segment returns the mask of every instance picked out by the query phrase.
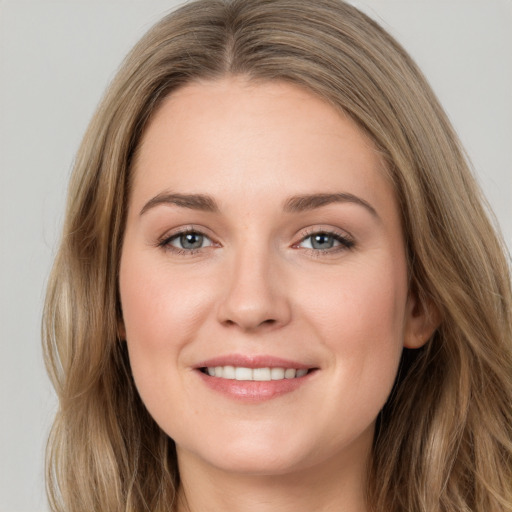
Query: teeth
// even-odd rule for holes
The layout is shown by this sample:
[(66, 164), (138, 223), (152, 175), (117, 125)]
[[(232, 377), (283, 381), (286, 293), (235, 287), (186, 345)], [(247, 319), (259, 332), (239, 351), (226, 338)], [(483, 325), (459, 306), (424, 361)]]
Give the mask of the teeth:
[(265, 381), (289, 379), (297, 378), (305, 376), (308, 372), (308, 369), (276, 368), (272, 368), (266, 367), (253, 369), (244, 367), (222, 366), (218, 366), (216, 367), (210, 367), (206, 368), (206, 373), (211, 376), (225, 379), (245, 381)]
[(282, 368), (273, 368), (270, 370), (271, 374), (271, 380), (280, 380), (284, 379), (285, 370)]
[(216, 370), (216, 376), (220, 376), (221, 376), (226, 379), (232, 379), (232, 380), (236, 379), (235, 368), (236, 367), (230, 366), (224, 366), (226, 367), (221, 367), (222, 369), (220, 373), (219, 371), (219, 375), (217, 373), (217, 367)]
[(252, 370), (253, 376), (253, 380), (258, 381), (270, 381), (271, 379), (271, 372), (269, 368), (256, 368)]
[(235, 379), (238, 380), (253, 380), (253, 373), (252, 369), (241, 367), (236, 367), (235, 372)]

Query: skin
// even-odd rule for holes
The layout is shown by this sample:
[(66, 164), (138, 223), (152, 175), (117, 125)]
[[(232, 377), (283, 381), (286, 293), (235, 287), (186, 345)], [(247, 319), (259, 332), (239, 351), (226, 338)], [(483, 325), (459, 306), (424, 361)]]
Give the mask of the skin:
[[(176, 443), (182, 484), (180, 510), (207, 511), (281, 511), (342, 510), (346, 512), (365, 511), (364, 484), (376, 418), (392, 388), (403, 346), (418, 347), (426, 341), (433, 327), (427, 323), (427, 316), (408, 289), (404, 242), (396, 199), (377, 150), (353, 121), (307, 91), (283, 82), (256, 83), (228, 76), (221, 80), (191, 83), (171, 94), (157, 111), (145, 133), (137, 156), (120, 266), (120, 290), (123, 313), (122, 331), (127, 341), (132, 370), (139, 393), (156, 422)], [(242, 400), (208, 387), (196, 366), (203, 360), (231, 354), (281, 357), (315, 369), (297, 389), (268, 399)], [(299, 210), (284, 207), (293, 196), (350, 193), (354, 198)], [(215, 201), (214, 211), (164, 200), (167, 194), (203, 194)], [(178, 234), (181, 228), (204, 233), (203, 246), (196, 250), (185, 249)], [(329, 236), (323, 248), (312, 247), (312, 233), (333, 233), (339, 240)]]

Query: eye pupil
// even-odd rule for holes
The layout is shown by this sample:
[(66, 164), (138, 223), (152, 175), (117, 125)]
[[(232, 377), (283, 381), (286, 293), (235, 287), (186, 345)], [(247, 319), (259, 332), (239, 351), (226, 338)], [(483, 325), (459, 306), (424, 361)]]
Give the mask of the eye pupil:
[(203, 244), (203, 239), (204, 239), (203, 235), (196, 233), (185, 233), (180, 236), (180, 242), (181, 246), (185, 249), (194, 249), (201, 248)]
[(324, 233), (319, 233), (311, 236), (311, 244), (314, 249), (328, 249), (333, 247), (334, 241), (333, 237), (331, 235)]

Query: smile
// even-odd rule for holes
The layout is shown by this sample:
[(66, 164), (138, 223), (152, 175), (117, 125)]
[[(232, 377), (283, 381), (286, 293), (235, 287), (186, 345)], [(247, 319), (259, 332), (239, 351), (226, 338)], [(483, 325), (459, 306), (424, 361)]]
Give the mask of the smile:
[(247, 403), (259, 403), (298, 390), (313, 380), (320, 369), (317, 365), (311, 362), (290, 360), (268, 355), (225, 354), (200, 362), (194, 366), (195, 373), (208, 388), (231, 399)]
[(303, 377), (307, 374), (309, 370), (304, 368), (298, 369), (291, 368), (269, 367), (251, 368), (226, 365), (228, 366), (212, 366), (202, 368), (201, 371), (213, 377), (231, 380), (246, 381), (277, 381), (287, 379), (294, 379)]

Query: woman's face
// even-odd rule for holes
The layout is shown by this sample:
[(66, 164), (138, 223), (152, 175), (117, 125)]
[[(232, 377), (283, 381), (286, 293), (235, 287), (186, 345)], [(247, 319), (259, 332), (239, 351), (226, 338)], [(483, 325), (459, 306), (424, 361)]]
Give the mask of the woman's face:
[(237, 77), (190, 84), (168, 96), (146, 130), (136, 162), (120, 268), (120, 290), (126, 339), (135, 382), (146, 407), (163, 430), (176, 441), (180, 464), (194, 463), (225, 470), (258, 474), (279, 474), (329, 463), (344, 466), (366, 460), (372, 441), (375, 420), (393, 385), (403, 345), (416, 346), (422, 342), (420, 312), (408, 292), (407, 272), (400, 218), (394, 193), (375, 147), (352, 120), (297, 86), (275, 82), (255, 84)]

